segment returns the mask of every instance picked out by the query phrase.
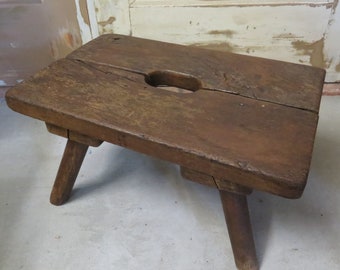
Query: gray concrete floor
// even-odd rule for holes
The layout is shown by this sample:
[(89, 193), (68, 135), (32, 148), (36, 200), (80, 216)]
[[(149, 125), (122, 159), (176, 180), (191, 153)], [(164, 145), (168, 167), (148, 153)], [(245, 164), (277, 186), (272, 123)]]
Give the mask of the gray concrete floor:
[[(49, 134), (43, 123), (10, 111), (0, 98), (0, 269), (61, 270), (86, 269), (148, 269), (152, 270), (235, 269), (233, 258), (218, 193), (214, 189), (183, 180), (176, 165), (152, 158), (106, 143), (99, 147), (89, 149), (74, 189), (72, 198), (67, 204), (57, 207), (49, 204), (49, 195), (65, 144), (65, 139)], [(310, 175), (303, 197), (297, 200), (290, 200), (255, 191), (249, 198), (249, 202), (258, 256), (262, 269), (318, 269), (340, 269), (340, 96), (334, 97), (323, 97), (319, 123)]]

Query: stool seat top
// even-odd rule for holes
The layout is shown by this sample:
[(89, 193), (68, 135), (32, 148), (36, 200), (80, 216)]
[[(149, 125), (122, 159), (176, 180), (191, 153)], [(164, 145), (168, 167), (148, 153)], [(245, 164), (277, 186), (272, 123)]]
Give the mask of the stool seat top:
[[(325, 74), (324, 70), (307, 66), (247, 56), (221, 52), (119, 35), (103, 35), (78, 49), (63, 59), (57, 61), (7, 92), (6, 101), (13, 110), (58, 126), (176, 163), (195, 170), (251, 188), (258, 189), (289, 198), (297, 198), (302, 194), (308, 175), (317, 123), (322, 87)], [(186, 89), (185, 93), (170, 91), (165, 86)]]

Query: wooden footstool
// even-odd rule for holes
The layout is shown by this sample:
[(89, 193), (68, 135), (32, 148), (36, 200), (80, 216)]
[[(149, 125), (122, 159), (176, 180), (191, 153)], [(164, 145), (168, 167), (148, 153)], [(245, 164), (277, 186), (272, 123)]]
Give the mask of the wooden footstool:
[(277, 61), (177, 45), (118, 35), (104, 35), (88, 43), (66, 57), (54, 63), (19, 85), (8, 91), (6, 98), (9, 107), (18, 112), (45, 121), (50, 132), (68, 138), (67, 144), (53, 188), (50, 200), (52, 204), (59, 205), (67, 201), (89, 145), (98, 146), (105, 141), (138, 151), (155, 157), (179, 164), (183, 177), (219, 189), (222, 201), (236, 264), (239, 269), (258, 269), (255, 249), (247, 204), (247, 196), (254, 189), (289, 198), (300, 198), (306, 184), (318, 118), (318, 112), (325, 72), (321, 69)]

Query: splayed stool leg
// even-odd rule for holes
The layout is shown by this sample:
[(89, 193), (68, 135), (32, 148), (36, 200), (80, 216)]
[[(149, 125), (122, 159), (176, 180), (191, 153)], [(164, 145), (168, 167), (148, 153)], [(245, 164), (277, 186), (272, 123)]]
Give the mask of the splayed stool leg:
[(68, 140), (65, 149), (59, 168), (53, 187), (50, 197), (50, 202), (55, 205), (61, 205), (65, 203), (69, 198), (71, 194), (73, 187), (87, 150), (89, 146), (72, 140)]
[(238, 269), (243, 270), (255, 270), (259, 269), (257, 260), (255, 247), (247, 202), (247, 197), (245, 194), (233, 193), (228, 191), (224, 191), (220, 190), (220, 195), (222, 203), (231, 243), (235, 262)]

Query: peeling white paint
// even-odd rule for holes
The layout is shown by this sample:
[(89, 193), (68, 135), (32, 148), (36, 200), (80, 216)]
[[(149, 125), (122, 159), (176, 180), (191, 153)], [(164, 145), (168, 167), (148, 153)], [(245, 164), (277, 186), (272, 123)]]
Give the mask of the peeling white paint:
[(92, 38), (95, 38), (99, 36), (99, 33), (97, 21), (95, 9), (95, 5), (94, 0), (87, 0), (88, 13), (90, 24)]
[(332, 82), (336, 81), (340, 82), (340, 5), (338, 1), (332, 11), (331, 16), (329, 20), (329, 26), (325, 34), (325, 42), (324, 47), (325, 57), (329, 65), (327, 70), (327, 74), (326, 81), (328, 82)]
[(123, 34), (127, 35), (131, 34), (129, 1), (127, 0), (94, 0), (96, 11), (97, 20), (99, 29), (99, 34), (112, 33)]
[(340, 42), (340, 8), (334, 9), (338, 0), (185, 0), (94, 0), (97, 9), (96, 13), (100, 34), (109, 33), (119, 33), (175, 43), (205, 46), (209, 48), (274, 59), (310, 65), (326, 66), (327, 70), (327, 82), (340, 81), (340, 51), (337, 46)]
[(92, 40), (92, 36), (90, 26), (87, 24), (86, 23), (81, 13), (80, 6), (80, 0), (75, 0), (76, 10), (77, 14), (77, 18), (80, 29), (81, 39), (82, 37), (82, 43), (84, 44)]
[[(313, 7), (304, 6), (284, 6), (276, 7), (266, 6), (260, 7), (256, 6), (250, 7), (221, 7), (217, 8), (209, 7), (181, 7), (165, 8), (159, 7), (149, 8), (131, 8), (132, 34), (136, 36), (189, 45), (193, 44), (208, 45), (212, 48), (263, 57), (299, 63), (309, 63), (310, 55), (297, 55), (296, 49), (292, 45), (293, 41), (300, 40), (311, 42), (321, 39), (326, 29), (331, 10), (325, 6)], [(280, 36), (284, 38), (276, 38)]]

